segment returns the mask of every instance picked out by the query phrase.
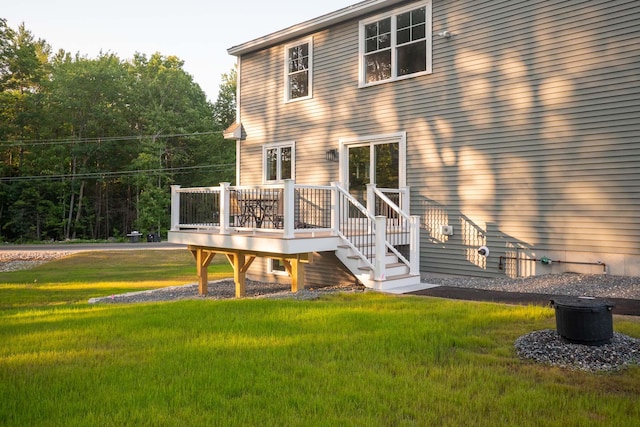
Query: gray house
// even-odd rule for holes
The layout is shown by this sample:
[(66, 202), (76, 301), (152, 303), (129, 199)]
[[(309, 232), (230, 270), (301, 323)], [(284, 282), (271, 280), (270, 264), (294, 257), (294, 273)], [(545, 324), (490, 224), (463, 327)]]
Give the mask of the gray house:
[(584, 1), (422, 1), (368, 0), (228, 49), (238, 59), (238, 122), (224, 133), (237, 144), (237, 185), (211, 183), (215, 187), (191, 189), (173, 187), (171, 242), (188, 244), (197, 259), (202, 292), (206, 292), (206, 265), (214, 253), (224, 253), (235, 266), (238, 296), (244, 293), (244, 275), (265, 280), (292, 280), (293, 288), (357, 280), (372, 288), (390, 291), (420, 287), (421, 274), (432, 273), (512, 277), (567, 272), (640, 276), (640, 38), (640, 1)]

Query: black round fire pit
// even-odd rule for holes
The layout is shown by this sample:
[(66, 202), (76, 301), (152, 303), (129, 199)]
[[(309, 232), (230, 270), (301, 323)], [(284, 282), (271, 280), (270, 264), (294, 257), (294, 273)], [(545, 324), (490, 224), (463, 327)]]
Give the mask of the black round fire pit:
[(571, 343), (598, 346), (610, 343), (613, 333), (612, 311), (614, 304), (608, 301), (590, 298), (568, 297), (561, 297), (563, 298), (552, 299), (551, 304), (555, 309), (557, 332), (564, 340)]

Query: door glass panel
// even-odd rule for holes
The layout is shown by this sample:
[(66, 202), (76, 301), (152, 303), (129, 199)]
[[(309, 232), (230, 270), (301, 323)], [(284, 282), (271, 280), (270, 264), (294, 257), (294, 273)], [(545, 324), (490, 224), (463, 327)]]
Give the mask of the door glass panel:
[(391, 144), (381, 144), (375, 145), (375, 182), (378, 188), (391, 188), (395, 189), (399, 188), (399, 147), (397, 143)]
[(370, 165), (371, 161), (370, 156), (370, 146), (363, 146), (359, 147), (349, 147), (349, 192), (362, 203), (365, 203), (366, 199), (366, 186), (370, 181)]

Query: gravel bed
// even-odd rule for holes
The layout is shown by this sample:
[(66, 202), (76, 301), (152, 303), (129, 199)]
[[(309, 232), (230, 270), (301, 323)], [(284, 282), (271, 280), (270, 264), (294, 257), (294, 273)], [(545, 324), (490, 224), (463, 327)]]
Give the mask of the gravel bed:
[(617, 371), (634, 364), (640, 364), (640, 340), (615, 332), (610, 343), (599, 346), (592, 346), (565, 342), (555, 330), (547, 329), (530, 333), (519, 338), (515, 342), (516, 353), (522, 358), (534, 360), (539, 363), (576, 370), (594, 372)]
[(429, 276), (423, 277), (423, 282), (445, 286), (459, 287), (508, 292), (533, 293), (568, 296), (584, 297), (640, 299), (640, 277), (632, 277), (597, 274), (586, 274), (566, 273), (564, 274), (553, 274), (514, 279), (504, 278), (484, 278), (460, 276)]
[[(228, 299), (235, 298), (235, 285), (232, 279), (225, 279), (209, 283), (207, 296), (198, 295), (198, 284), (191, 284), (157, 289), (89, 299), (89, 304), (102, 303), (132, 303), (166, 301), (190, 299)], [(246, 280), (246, 298), (265, 298), (278, 299), (289, 298), (299, 300), (308, 300), (317, 299), (322, 295), (334, 292), (353, 292), (362, 291), (362, 288), (358, 288), (351, 285), (304, 289), (296, 293), (292, 293), (289, 285)]]
[[(558, 274), (514, 279), (492, 279), (462, 276), (428, 277), (425, 282), (445, 286), (461, 287), (511, 292), (538, 293), (554, 295), (591, 297), (640, 299), (640, 278), (619, 276), (571, 274)], [(167, 301), (171, 300), (205, 298), (214, 299), (235, 298), (235, 286), (232, 280), (227, 279), (210, 283), (208, 287), (208, 295), (204, 297), (198, 295), (198, 285), (194, 284), (97, 298), (93, 302), (123, 303), (134, 302)], [(364, 288), (351, 285), (311, 288), (292, 294), (288, 285), (247, 280), (246, 289), (248, 298), (277, 298), (314, 299), (327, 292), (363, 292)]]
[(0, 272), (8, 272), (29, 269), (41, 264), (71, 255), (74, 252), (58, 251), (0, 251)]

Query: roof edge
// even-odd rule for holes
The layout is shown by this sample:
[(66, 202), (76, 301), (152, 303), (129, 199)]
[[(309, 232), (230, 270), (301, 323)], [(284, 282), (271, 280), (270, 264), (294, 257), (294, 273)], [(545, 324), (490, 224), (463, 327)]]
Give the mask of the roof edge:
[(288, 27), (284, 29), (244, 43), (230, 48), (226, 51), (231, 55), (238, 56), (258, 50), (268, 46), (280, 43), (286, 40), (298, 37), (345, 21), (402, 2), (402, 0), (366, 0), (355, 4), (304, 22)]

